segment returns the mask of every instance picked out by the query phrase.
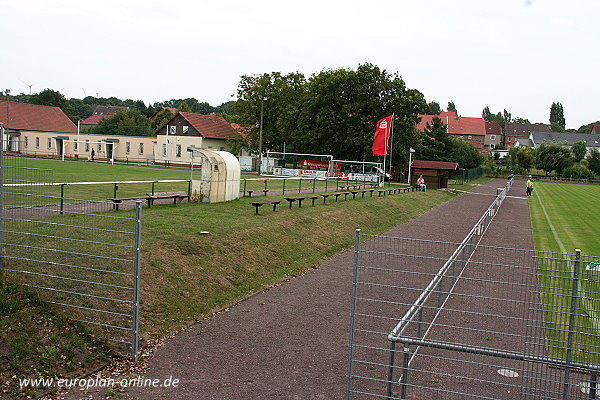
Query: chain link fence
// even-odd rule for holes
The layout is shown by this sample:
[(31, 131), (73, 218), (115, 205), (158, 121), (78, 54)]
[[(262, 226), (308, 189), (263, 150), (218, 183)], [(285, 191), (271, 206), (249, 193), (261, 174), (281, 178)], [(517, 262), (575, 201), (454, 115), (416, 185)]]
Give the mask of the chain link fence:
[(1, 266), (2, 279), (9, 279), (36, 289), (44, 299), (60, 308), (73, 319), (89, 325), (91, 333), (116, 343), (125, 351), (130, 351), (133, 358), (137, 359), (141, 239), (141, 202), (132, 210), (118, 213), (110, 211), (112, 203), (70, 199), (70, 207), (62, 207), (58, 197), (49, 195), (52, 182), (52, 171), (27, 167), (27, 158), (11, 156), (7, 157), (0, 150), (0, 164), (2, 183), (0, 190), (2, 219), (0, 243), (2, 249)]
[(598, 313), (600, 294), (597, 258), (578, 254), (562, 254), (480, 245), (480, 241), (510, 186), (510, 182), (461, 244), (394, 237), (364, 235), (357, 231), (355, 247), (355, 265), (353, 285), (353, 303), (346, 399), (585, 399), (596, 398), (598, 374), (600, 370), (600, 345)]

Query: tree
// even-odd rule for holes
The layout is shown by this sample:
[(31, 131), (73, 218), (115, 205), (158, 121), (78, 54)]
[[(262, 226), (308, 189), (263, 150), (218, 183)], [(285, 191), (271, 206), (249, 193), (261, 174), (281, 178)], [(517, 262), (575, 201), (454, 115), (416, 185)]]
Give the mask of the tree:
[(525, 123), (529, 124), (531, 123), (528, 119), (519, 117), (513, 118), (511, 122), (518, 123)]
[(566, 125), (564, 116), (564, 112), (562, 104), (558, 102), (552, 104), (550, 112), (550, 119), (549, 119), (551, 126), (552, 124), (556, 124), (559, 126), (564, 130)]
[(583, 141), (578, 141), (573, 144), (571, 148), (574, 158), (574, 162), (578, 162), (585, 158), (587, 151), (586, 143)]
[(512, 122), (511, 114), (505, 108), (502, 113), (500, 111), (496, 114), (492, 114), (488, 106), (486, 106), (482, 112), (482, 116), (485, 120), (497, 122), (502, 128), (504, 132), (505, 124), (508, 122)]
[(453, 101), (449, 101), (451, 102), (448, 102), (447, 111), (450, 112), (457, 112), (456, 106), (455, 105)]
[(442, 110), (439, 103), (435, 102), (431, 101), (433, 102), (426, 103), (423, 108), (421, 113), (427, 115), (437, 115), (441, 114)]
[(563, 127), (556, 123), (552, 123), (551, 126), (551, 131), (554, 132), (565, 132), (565, 129)]
[(483, 155), (470, 143), (461, 138), (455, 137), (450, 137), (451, 149), (451, 153), (450, 160), (458, 163), (461, 168), (465, 168), (467, 169), (480, 167), (483, 161)]
[(404, 165), (408, 160), (408, 149), (418, 143), (418, 133), (415, 128), (419, 119), (418, 114), (425, 106), (423, 95), (416, 90), (407, 89), (404, 82), (397, 73), (389, 73), (371, 64), (362, 64), (355, 70), (341, 69), (324, 71), (311, 77), (308, 82), (298, 121), (298, 127), (294, 135), (294, 145), (306, 149), (311, 153), (332, 154), (341, 159), (358, 160), (382, 160), (383, 157), (374, 157), (370, 152), (377, 120), (395, 113), (394, 125), (393, 162), (397, 165)]
[(114, 114), (102, 119), (95, 127), (90, 128), (89, 133), (96, 133), (108, 135), (148, 136), (151, 136), (153, 132), (151, 128), (150, 121), (137, 110), (120, 110)]
[(534, 166), (535, 162), (535, 158), (532, 149), (530, 148), (519, 146), (521, 147), (516, 147), (512, 146), (509, 150), (509, 157), (513, 171), (514, 172), (519, 172), (524, 173), (528, 172)]
[(184, 101), (183, 102), (182, 101), (177, 109), (180, 112), (192, 112), (192, 110), (188, 104)]
[(536, 148), (535, 152), (536, 164), (538, 168), (544, 170), (546, 175), (549, 175), (552, 171), (556, 171), (559, 174), (574, 163), (574, 160), (570, 149), (557, 143), (542, 143)]
[(155, 132), (160, 128), (168, 121), (173, 117), (173, 113), (169, 110), (165, 109), (159, 113), (153, 121), (151, 121), (151, 128), (153, 132)]
[(600, 121), (595, 121), (597, 122), (593, 122), (586, 125), (581, 126), (577, 131), (579, 133), (591, 133), (593, 126), (597, 124), (600, 124)]
[(61, 109), (73, 122), (76, 122), (78, 118), (75, 114), (74, 110), (68, 100), (59, 91), (55, 91), (48, 89), (46, 89), (38, 93), (31, 95), (29, 100), (31, 104), (43, 105), (57, 107)]
[(589, 153), (586, 159), (588, 162), (588, 167), (594, 174), (599, 175), (600, 175), (600, 151), (596, 148), (592, 148)]

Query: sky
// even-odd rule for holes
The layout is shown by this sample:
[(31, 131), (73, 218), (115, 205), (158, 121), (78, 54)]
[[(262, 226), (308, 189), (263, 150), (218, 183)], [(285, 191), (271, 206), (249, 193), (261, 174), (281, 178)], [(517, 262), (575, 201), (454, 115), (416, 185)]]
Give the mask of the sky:
[(409, 87), (423, 93), (427, 101), (437, 101), (444, 110), (452, 100), (461, 116), (480, 117), (486, 105), (494, 113), (506, 109), (515, 117), (527, 118), (532, 122), (548, 123), (551, 104), (558, 101), (563, 105), (567, 128), (576, 128), (600, 119), (600, 31), (598, 27), (600, 1), (596, 0), (345, 0), (236, 0), (204, 1), (106, 0), (101, 2), (76, 0), (0, 0), (2, 51), (0, 55), (0, 92), (10, 88), (11, 94), (39, 92), (47, 88), (59, 91), (68, 98), (91, 96), (143, 100), (147, 105), (164, 100), (190, 98), (216, 106), (235, 99), (241, 75), (301, 72), (307, 77), (324, 70), (341, 68), (356, 69), (359, 64), (371, 63), (390, 73), (398, 73)]

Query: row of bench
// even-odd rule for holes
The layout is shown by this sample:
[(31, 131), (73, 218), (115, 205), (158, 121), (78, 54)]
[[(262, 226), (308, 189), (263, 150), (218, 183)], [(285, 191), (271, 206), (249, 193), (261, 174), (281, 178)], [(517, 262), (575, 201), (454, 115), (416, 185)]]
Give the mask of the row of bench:
[[(283, 199), (289, 202), (289, 207), (291, 210), (293, 202), (298, 202), (299, 207), (301, 209), (302, 201), (307, 200), (312, 200), (312, 206), (314, 206), (316, 200), (319, 196), (323, 198), (323, 203), (325, 204), (328, 197), (335, 197), (335, 201), (337, 202), (339, 197), (343, 195), (345, 201), (351, 193), (354, 200), (357, 194), (361, 193), (361, 198), (364, 198), (366, 193), (369, 193), (372, 198), (374, 192), (378, 192), (378, 197), (403, 192), (409, 192), (417, 190), (419, 189), (415, 187), (407, 187), (405, 188), (369, 189), (351, 190), (342, 192), (324, 193), (317, 196), (307, 196), (285, 197)], [(281, 200), (274, 200), (272, 201), (261, 201), (251, 202), (250, 204), (255, 207), (256, 215), (260, 214), (258, 209), (264, 205), (273, 205), (273, 211), (276, 211), (276, 207), (281, 203)]]
[[(367, 184), (360, 184), (356, 185), (338, 186), (341, 191), (347, 190), (347, 191), (360, 189), (367, 186)], [(253, 190), (248, 190), (244, 191), (244, 197), (246, 193), (248, 193), (248, 197), (252, 197), (252, 195), (255, 191)], [(255, 192), (259, 192), (262, 191), (264, 196), (267, 196), (270, 190), (269, 189), (265, 189), (263, 190), (257, 191)], [(375, 184), (368, 184), (371, 188), (377, 185)]]
[(108, 200), (113, 201), (113, 208), (118, 211), (119, 210), (119, 206), (125, 202), (129, 201), (142, 200), (146, 200), (148, 207), (152, 207), (152, 206), (156, 200), (167, 199), (173, 199), (173, 203), (175, 204), (179, 201), (186, 199), (190, 201), (189, 195), (180, 193), (170, 193), (154, 194), (146, 193), (145, 196), (130, 197), (122, 198), (109, 198)]

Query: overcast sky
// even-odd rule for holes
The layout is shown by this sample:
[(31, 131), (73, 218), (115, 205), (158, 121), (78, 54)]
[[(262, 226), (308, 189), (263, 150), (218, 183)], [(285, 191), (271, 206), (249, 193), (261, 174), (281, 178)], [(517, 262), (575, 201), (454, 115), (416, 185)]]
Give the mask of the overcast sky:
[(568, 128), (575, 128), (600, 119), (600, 0), (376, 0), (366, 1), (344, 0), (238, 0), (204, 1), (106, 0), (101, 2), (82, 0), (0, 0), (2, 51), (0, 57), (0, 90), (10, 89), (13, 94), (35, 92), (48, 88), (59, 91), (68, 98), (82, 98), (86, 95), (141, 100), (148, 104), (169, 99), (192, 97), (215, 106), (235, 98), (240, 76), (275, 72), (301, 72), (308, 77), (325, 69), (345, 68), (356, 69), (359, 64), (369, 62), (392, 73), (399, 72), (408, 87), (420, 90), (428, 101), (436, 101), (445, 109), (451, 99), (462, 116), (480, 117), (485, 105), (494, 113), (506, 109), (515, 117), (527, 118), (532, 122), (548, 123), (550, 107), (553, 102), (562, 103)]

